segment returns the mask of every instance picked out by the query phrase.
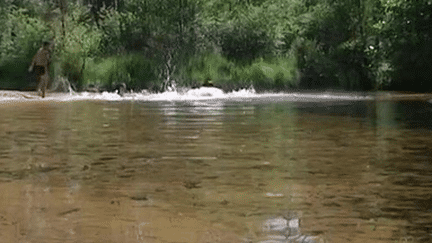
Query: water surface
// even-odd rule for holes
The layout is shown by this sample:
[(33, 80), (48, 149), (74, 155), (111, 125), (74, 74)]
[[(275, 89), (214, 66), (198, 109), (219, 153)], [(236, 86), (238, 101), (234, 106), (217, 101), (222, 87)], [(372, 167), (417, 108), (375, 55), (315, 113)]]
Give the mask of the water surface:
[(225, 94), (205, 89), (186, 93), (171, 92), (161, 95), (137, 94), (121, 97), (115, 94), (52, 94), (44, 101), (29, 94), (4, 94), (0, 102), (0, 237), (6, 242), (377, 242), (432, 242), (431, 142), (432, 106), (424, 96), (397, 98), (358, 94), (256, 94), (244, 91)]

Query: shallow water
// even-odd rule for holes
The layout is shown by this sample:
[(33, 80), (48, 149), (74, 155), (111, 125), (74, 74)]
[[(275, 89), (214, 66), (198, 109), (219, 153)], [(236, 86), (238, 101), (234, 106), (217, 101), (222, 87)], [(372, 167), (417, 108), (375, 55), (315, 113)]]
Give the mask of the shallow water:
[(210, 89), (161, 94), (128, 94), (123, 97), (113, 94), (51, 94), (43, 100), (30, 93), (4, 92), (0, 97), (0, 235), (2, 242), (384, 242), (432, 242), (431, 140), (432, 108), (427, 96), (406, 96), (322, 93), (264, 94), (258, 95), (246, 90), (226, 94)]

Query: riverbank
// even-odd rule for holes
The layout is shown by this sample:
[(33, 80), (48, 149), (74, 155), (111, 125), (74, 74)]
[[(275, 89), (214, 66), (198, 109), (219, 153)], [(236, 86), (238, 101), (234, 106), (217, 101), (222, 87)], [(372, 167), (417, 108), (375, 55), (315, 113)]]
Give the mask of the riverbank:
[(202, 87), (193, 89), (181, 89), (178, 91), (172, 91), (160, 93), (152, 93), (145, 90), (140, 92), (127, 92), (120, 95), (117, 91), (111, 92), (75, 92), (71, 93), (55, 92), (48, 92), (47, 97), (43, 99), (34, 91), (20, 91), (0, 90), (0, 101), (40, 101), (44, 100), (59, 101), (88, 100), (94, 99), (97, 100), (156, 100), (190, 100), (199, 99), (254, 98), (267, 97), (276, 101), (282, 99), (293, 100), (300, 99), (327, 100), (331, 99), (348, 100), (359, 100), (363, 99), (380, 101), (391, 100), (420, 100), (427, 101), (432, 100), (432, 93), (395, 92), (354, 92), (332, 91), (308, 91), (286, 92), (272, 92), (258, 93), (253, 89), (242, 89), (237, 91), (225, 92), (223, 90), (213, 87)]

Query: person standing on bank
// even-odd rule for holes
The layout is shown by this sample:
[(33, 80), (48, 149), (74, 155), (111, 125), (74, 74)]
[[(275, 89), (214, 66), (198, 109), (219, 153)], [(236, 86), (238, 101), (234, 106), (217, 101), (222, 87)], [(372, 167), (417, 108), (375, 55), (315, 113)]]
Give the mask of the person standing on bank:
[(45, 41), (42, 46), (35, 55), (32, 60), (32, 62), (30, 66), (28, 71), (31, 72), (34, 70), (36, 74), (37, 78), (37, 84), (38, 82), (37, 90), (42, 92), (41, 96), (44, 98), (47, 87), (50, 79), (49, 74), (49, 68), (51, 63), (50, 60), (51, 56), (50, 55), (50, 43)]

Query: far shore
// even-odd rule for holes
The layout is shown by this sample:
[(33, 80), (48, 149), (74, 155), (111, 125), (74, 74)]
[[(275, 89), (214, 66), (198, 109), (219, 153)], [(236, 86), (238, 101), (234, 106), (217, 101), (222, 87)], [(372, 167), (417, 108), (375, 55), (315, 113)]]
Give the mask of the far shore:
[[(291, 92), (273, 93), (276, 94), (280, 94), (281, 95), (293, 93), (298, 94), (313, 95), (315, 94), (320, 95), (325, 94), (339, 96), (337, 95), (348, 96), (352, 95), (355, 96), (364, 96), (369, 98), (373, 100), (381, 101), (388, 100), (422, 100), (427, 101), (432, 100), (432, 93), (419, 93), (411, 92), (389, 91), (365, 92), (334, 91), (332, 90), (327, 91), (305, 90), (296, 90)], [(0, 101), (4, 100), (21, 101), (38, 101), (49, 100), (53, 101), (53, 98), (62, 97), (68, 95), (67, 93), (63, 92), (48, 92), (46, 98), (41, 98), (36, 91), (28, 91), (6, 90), (0, 90)], [(268, 92), (271, 94), (272, 92)], [(258, 95), (261, 93), (257, 93)]]

